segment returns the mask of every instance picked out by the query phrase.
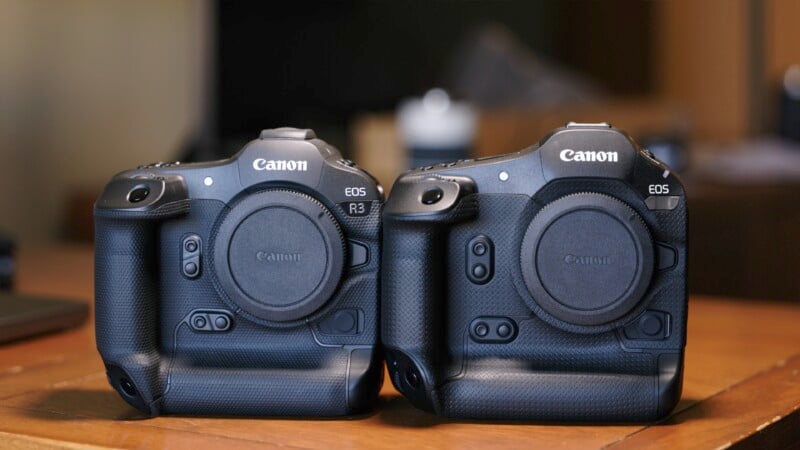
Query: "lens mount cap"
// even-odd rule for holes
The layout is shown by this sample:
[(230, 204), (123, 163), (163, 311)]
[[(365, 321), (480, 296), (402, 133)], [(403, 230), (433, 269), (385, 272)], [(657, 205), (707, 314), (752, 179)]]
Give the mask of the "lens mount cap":
[(229, 300), (245, 312), (260, 320), (272, 322), (290, 322), (306, 317), (321, 308), (335, 292), (343, 271), (345, 254), (344, 239), (340, 228), (334, 217), (324, 205), (306, 194), (285, 190), (270, 190), (250, 195), (235, 205), (222, 220), (215, 238), (214, 261), (217, 277)]
[(597, 193), (579, 193), (562, 197), (546, 205), (534, 218), (528, 227), (521, 247), (520, 262), (524, 282), (537, 305), (555, 318), (573, 325), (586, 326), (598, 326), (617, 320), (629, 313), (639, 302), (649, 286), (653, 272), (654, 249), (649, 232), (640, 216), (626, 204), (610, 196)]

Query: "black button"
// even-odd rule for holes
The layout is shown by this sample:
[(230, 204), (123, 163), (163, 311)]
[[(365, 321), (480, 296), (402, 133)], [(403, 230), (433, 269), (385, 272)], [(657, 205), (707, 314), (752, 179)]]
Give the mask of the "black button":
[(481, 242), (476, 242), (478, 243), (475, 243), (472, 249), (474, 254), (478, 256), (481, 256), (485, 254), (487, 250), (487, 247), (485, 243)]
[(206, 327), (207, 322), (204, 316), (196, 316), (193, 321), (193, 323), (194, 327), (198, 329), (202, 329)]
[(336, 331), (342, 334), (347, 334), (351, 332), (355, 327), (357, 323), (357, 320), (352, 310), (341, 310), (336, 312), (332, 318), (331, 324)]
[(198, 268), (196, 264), (192, 262), (188, 262), (184, 267), (186, 274), (191, 276), (196, 274), (198, 270)]
[(477, 278), (483, 278), (487, 273), (486, 267), (485, 266), (481, 264), (476, 264), (472, 269), (472, 274)]
[(443, 195), (443, 191), (438, 187), (436, 188), (432, 188), (428, 190), (423, 193), (421, 198), (421, 202), (426, 205), (430, 205), (434, 204), (438, 202), (442, 199)]
[(502, 337), (503, 338), (507, 337), (511, 334), (512, 330), (510, 326), (507, 324), (502, 324), (498, 326), (497, 331), (498, 336)]
[(219, 315), (214, 321), (214, 324), (217, 329), (223, 330), (227, 329), (229, 325), (229, 321), (227, 317)]
[(661, 320), (658, 315), (650, 314), (646, 314), (642, 316), (639, 322), (639, 326), (643, 333), (649, 336), (655, 336), (660, 334), (662, 330), (663, 325)]
[(144, 200), (148, 197), (150, 192), (149, 188), (145, 187), (137, 187), (132, 190), (128, 195), (128, 201), (131, 203), (138, 203)]
[(362, 319), (363, 314), (356, 308), (346, 308), (335, 311), (333, 314), (319, 322), (319, 329), (321, 333), (328, 335), (355, 335), (360, 333), (359, 328), (359, 323)]
[(624, 334), (627, 339), (636, 340), (659, 340), (668, 338), (670, 334), (670, 321), (671, 316), (665, 312), (652, 310), (648, 310), (624, 327)]
[(186, 242), (185, 247), (186, 251), (189, 252), (194, 252), (197, 250), (198, 246), (197, 242), (193, 240), (190, 240)]
[(469, 329), (469, 333), (472, 340), (479, 343), (500, 344), (511, 342), (517, 336), (517, 327), (513, 319), (506, 317), (481, 316), (474, 319), (470, 322)]

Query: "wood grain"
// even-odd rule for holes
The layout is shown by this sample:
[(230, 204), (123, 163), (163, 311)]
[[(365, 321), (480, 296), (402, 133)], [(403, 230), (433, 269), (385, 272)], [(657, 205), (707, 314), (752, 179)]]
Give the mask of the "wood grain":
[[(663, 423), (649, 426), (636, 424), (588, 425), (462, 421), (443, 419), (414, 409), (387, 383), (383, 388), (380, 408), (371, 414), (354, 418), (326, 419), (166, 417), (147, 419), (126, 404), (107, 384), (101, 361), (95, 349), (92, 321), (77, 330), (24, 341), (0, 348), (0, 447), (42, 449), (93, 446), (120, 448), (272, 448), (304, 449), (326, 447), (351, 448), (469, 448), (522, 447), (529, 448), (670, 447), (712, 448), (732, 444), (746, 446), (777, 446), (800, 440), (798, 408), (800, 404), (800, 355), (800, 307), (782, 304), (700, 297), (691, 299), (684, 396), (672, 417)], [(92, 300), (92, 256), (89, 248), (72, 247), (55, 249), (22, 249), (18, 286), (22, 291)]]

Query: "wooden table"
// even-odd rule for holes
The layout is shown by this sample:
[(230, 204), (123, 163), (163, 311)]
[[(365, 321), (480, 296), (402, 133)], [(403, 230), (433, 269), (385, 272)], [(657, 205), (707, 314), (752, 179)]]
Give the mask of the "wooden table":
[[(79, 329), (0, 347), (0, 448), (83, 448), (93, 446), (132, 448), (241, 448), (264, 447), (313, 448), (362, 448), (391, 447), (488, 449), (493, 447), (544, 448), (674, 448), (678, 447), (723, 448), (730, 446), (746, 448), (781, 447), (800, 444), (800, 307), (782, 304), (699, 297), (691, 299), (684, 397), (670, 419), (658, 425), (585, 425), (456, 421), (443, 419), (414, 409), (387, 383), (383, 390), (381, 406), (371, 415), (345, 419), (308, 420), (171, 417), (144, 419), (107, 385), (100, 357), (96, 354), (92, 322)], [(92, 254), (88, 247), (21, 249), (18, 285), (19, 291), (63, 296), (92, 301)]]

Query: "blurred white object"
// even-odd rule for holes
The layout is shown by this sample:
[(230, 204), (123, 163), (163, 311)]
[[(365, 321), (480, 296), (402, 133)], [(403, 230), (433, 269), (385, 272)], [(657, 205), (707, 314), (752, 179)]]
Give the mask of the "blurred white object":
[(467, 157), (474, 141), (477, 119), (477, 113), (471, 105), (465, 102), (453, 101), (445, 90), (438, 88), (430, 89), (422, 98), (412, 98), (402, 101), (398, 107), (397, 118), (400, 137), (404, 145), (410, 152), (415, 165), (424, 165)]
[(707, 146), (694, 148), (695, 160), (696, 164), (692, 167), (692, 171), (695, 175), (704, 179), (718, 182), (739, 184), (756, 183), (800, 183), (800, 144), (790, 140), (775, 138), (761, 138), (743, 142), (723, 149), (713, 146)]

